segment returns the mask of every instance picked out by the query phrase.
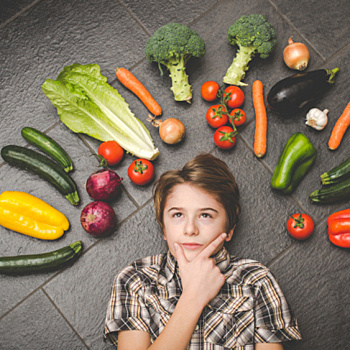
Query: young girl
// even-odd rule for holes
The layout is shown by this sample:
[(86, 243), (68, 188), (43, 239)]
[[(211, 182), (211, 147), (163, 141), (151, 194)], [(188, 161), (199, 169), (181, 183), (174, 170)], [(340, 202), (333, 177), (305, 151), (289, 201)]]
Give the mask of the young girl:
[(169, 249), (167, 254), (161, 254), (141, 259), (126, 267), (116, 276), (106, 318), (104, 336), (121, 350), (141, 350), (148, 349), (177, 350), (223, 350), (227, 349), (250, 350), (276, 350), (283, 349), (282, 342), (301, 338), (296, 320), (276, 280), (266, 267), (255, 261), (231, 256), (224, 247), (224, 242), (231, 239), (240, 214), (239, 194), (235, 179), (224, 162), (209, 154), (201, 154), (189, 162), (180, 170), (174, 170), (164, 173), (156, 183), (154, 190), (154, 202), (157, 220), (161, 228)]

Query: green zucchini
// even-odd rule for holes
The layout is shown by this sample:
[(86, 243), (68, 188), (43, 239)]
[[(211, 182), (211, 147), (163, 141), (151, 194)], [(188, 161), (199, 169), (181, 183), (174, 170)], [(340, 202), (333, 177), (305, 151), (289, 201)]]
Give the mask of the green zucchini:
[(16, 166), (38, 175), (52, 185), (62, 194), (68, 199), (71, 204), (76, 205), (79, 203), (79, 198), (76, 185), (72, 178), (60, 167), (52, 160), (37, 152), (20, 146), (12, 145), (7, 145), (1, 149), (1, 156), (10, 165)]
[(36, 129), (29, 127), (24, 127), (21, 131), (23, 138), (31, 144), (37, 147), (58, 162), (63, 167), (66, 172), (73, 171), (73, 164), (71, 159), (64, 149), (54, 140), (52, 138)]
[(311, 201), (315, 203), (331, 203), (350, 199), (350, 178), (336, 184), (326, 186), (322, 188), (311, 193), (310, 196)]
[(69, 245), (57, 250), (41, 254), (24, 255), (0, 257), (0, 274), (6, 274), (15, 275), (35, 273), (54, 271), (74, 262), (80, 255), (82, 251), (82, 241), (77, 241)]
[(350, 177), (350, 157), (342, 163), (336, 167), (327, 172), (323, 173), (320, 177), (323, 185), (328, 185), (337, 183), (341, 182)]

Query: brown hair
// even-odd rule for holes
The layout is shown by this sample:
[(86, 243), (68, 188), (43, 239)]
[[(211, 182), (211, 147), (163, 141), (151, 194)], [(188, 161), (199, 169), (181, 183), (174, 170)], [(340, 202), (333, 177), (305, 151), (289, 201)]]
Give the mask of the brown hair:
[(193, 159), (187, 162), (182, 169), (176, 170), (171, 170), (163, 173), (154, 186), (153, 193), (154, 205), (156, 214), (156, 218), (159, 225), (163, 230), (163, 214), (165, 205), (167, 198), (176, 185), (186, 183), (194, 185), (213, 196), (217, 201), (221, 203), (225, 210), (228, 218), (227, 229), (229, 231), (238, 223), (240, 211), (239, 196), (238, 188), (234, 177), (225, 162), (210, 154), (200, 154)]

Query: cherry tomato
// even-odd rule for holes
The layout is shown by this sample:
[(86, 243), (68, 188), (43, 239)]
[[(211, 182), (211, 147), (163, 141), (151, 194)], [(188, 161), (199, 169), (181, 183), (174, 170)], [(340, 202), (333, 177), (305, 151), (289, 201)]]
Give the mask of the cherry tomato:
[(314, 230), (314, 223), (312, 219), (309, 215), (300, 213), (296, 213), (291, 216), (287, 222), (287, 229), (290, 235), (294, 238), (299, 240), (303, 240), (306, 239), (311, 236)]
[(108, 165), (111, 166), (117, 165), (122, 159), (124, 154), (124, 151), (122, 147), (115, 141), (107, 141), (102, 143), (101, 143), (98, 149), (98, 154), (105, 159)]
[(222, 126), (215, 131), (214, 136), (214, 141), (217, 146), (218, 147), (225, 150), (231, 149), (235, 145), (236, 141), (236, 131), (232, 128), (229, 126)]
[(213, 101), (217, 98), (217, 94), (220, 87), (218, 83), (214, 81), (206, 81), (201, 87), (201, 95), (204, 100), (209, 101)]
[[(239, 126), (243, 125), (246, 121), (246, 114), (242, 109), (236, 108), (237, 109), (233, 109), (230, 113), (231, 118), (232, 117), (233, 122), (235, 126)], [(231, 123), (231, 119), (230, 117), (230, 121)]]
[(131, 181), (137, 185), (138, 185), (142, 186), (147, 184), (153, 180), (154, 176), (154, 167), (152, 163), (148, 160), (144, 159), (137, 159), (131, 163), (128, 169), (128, 175)]
[(225, 125), (228, 121), (228, 116), (226, 108), (224, 105), (217, 104), (212, 106), (207, 110), (206, 117), (208, 124), (214, 128), (217, 128)]
[(239, 87), (235, 86), (228, 86), (224, 91), (224, 98), (225, 102), (229, 108), (235, 108), (239, 107), (244, 103), (245, 97), (245, 96), (243, 92)]

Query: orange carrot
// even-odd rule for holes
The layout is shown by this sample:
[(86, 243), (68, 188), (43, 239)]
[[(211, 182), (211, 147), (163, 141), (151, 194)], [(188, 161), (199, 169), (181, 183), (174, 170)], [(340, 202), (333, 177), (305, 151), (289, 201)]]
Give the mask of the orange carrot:
[(116, 68), (116, 76), (121, 83), (127, 88), (133, 92), (143, 103), (147, 108), (153, 115), (158, 116), (162, 114), (162, 110), (160, 106), (145, 87), (130, 71), (125, 68)]
[(350, 125), (350, 102), (349, 102), (341, 115), (334, 126), (329, 140), (328, 145), (331, 150), (336, 150), (339, 146), (347, 129)]
[(252, 91), (253, 102), (256, 118), (255, 132), (254, 143), (254, 151), (255, 155), (259, 158), (263, 157), (266, 153), (267, 143), (267, 117), (263, 94), (263, 85), (261, 81), (257, 80), (253, 82)]

